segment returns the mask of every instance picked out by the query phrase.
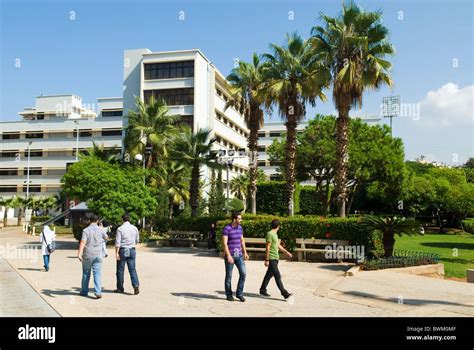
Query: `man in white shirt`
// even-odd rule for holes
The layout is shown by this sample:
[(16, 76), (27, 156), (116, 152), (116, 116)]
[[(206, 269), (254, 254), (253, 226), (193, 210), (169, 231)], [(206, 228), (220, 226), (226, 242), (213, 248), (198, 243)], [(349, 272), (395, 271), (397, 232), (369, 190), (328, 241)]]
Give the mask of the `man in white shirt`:
[(132, 225), (130, 222), (130, 215), (126, 212), (122, 217), (124, 223), (117, 229), (116, 240), (115, 246), (116, 250), (117, 269), (116, 271), (117, 283), (116, 293), (124, 293), (124, 277), (125, 265), (127, 265), (135, 295), (139, 294), (139, 281), (136, 269), (136, 251), (135, 246), (139, 241), (139, 232), (136, 226)]

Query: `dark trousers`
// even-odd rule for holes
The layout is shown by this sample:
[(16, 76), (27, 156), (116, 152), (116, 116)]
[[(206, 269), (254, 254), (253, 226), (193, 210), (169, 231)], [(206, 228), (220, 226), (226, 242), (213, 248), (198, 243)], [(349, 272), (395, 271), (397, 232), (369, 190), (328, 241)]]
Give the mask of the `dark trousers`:
[(260, 292), (267, 292), (267, 286), (273, 276), (277, 285), (282, 295), (282, 296), (286, 297), (290, 294), (289, 293), (284, 287), (281, 279), (281, 275), (278, 268), (278, 264), (279, 260), (270, 260), (269, 265), (261, 286), (260, 288)]
[(119, 252), (120, 260), (117, 261), (117, 269), (116, 273), (117, 281), (117, 289), (123, 292), (124, 288), (124, 277), (125, 265), (127, 265), (130, 275), (133, 288), (134, 287), (138, 287), (139, 283), (138, 276), (136, 270), (136, 252), (135, 248), (130, 248), (130, 254), (127, 258), (124, 254), (126, 249), (120, 248)]

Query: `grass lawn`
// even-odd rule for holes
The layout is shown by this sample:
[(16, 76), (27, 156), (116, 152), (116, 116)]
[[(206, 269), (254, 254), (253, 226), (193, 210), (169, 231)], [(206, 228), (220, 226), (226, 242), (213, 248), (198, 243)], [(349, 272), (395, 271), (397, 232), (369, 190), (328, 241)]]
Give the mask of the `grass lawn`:
[[(440, 255), (440, 262), (444, 264), (445, 268), (445, 277), (451, 277), (466, 278), (466, 270), (469, 268), (474, 268), (474, 234), (464, 233), (450, 233), (442, 234), (429, 232), (424, 235), (406, 236), (396, 236), (395, 249), (418, 251), (423, 251), (432, 253), (436, 253)], [(455, 256), (455, 249), (457, 249), (457, 256)]]

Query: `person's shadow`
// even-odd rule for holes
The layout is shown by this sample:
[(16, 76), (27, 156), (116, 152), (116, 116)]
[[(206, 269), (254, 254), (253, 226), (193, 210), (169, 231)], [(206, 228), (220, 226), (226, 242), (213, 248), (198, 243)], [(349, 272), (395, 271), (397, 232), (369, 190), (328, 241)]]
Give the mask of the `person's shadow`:
[[(42, 289), (41, 293), (49, 297), (55, 298), (57, 296), (75, 296), (79, 297), (95, 299), (94, 293), (93, 290), (89, 290), (89, 295), (86, 297), (82, 296), (79, 294), (81, 290), (81, 289), (77, 287), (74, 287), (70, 289)], [(111, 289), (102, 289), (102, 294), (117, 294)], [(133, 295), (133, 293), (123, 292), (125, 293), (118, 293), (120, 294), (129, 295)]]

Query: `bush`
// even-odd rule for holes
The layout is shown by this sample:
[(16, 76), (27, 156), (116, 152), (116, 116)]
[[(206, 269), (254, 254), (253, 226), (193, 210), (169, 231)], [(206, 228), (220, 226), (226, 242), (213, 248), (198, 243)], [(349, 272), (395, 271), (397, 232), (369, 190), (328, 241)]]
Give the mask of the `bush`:
[(469, 233), (474, 234), (474, 218), (468, 218), (470, 219), (463, 220), (462, 223), (464, 230), (464, 231)]
[(29, 223), (33, 224), (38, 223), (42, 223), (52, 218), (52, 216), (48, 216), (44, 215), (46, 216), (32, 216), (31, 218), (31, 222)]
[(307, 215), (322, 214), (322, 203), (316, 199), (316, 191), (315, 187), (311, 186), (302, 186), (300, 190), (299, 199), (300, 210), (299, 213)]
[(194, 218), (173, 218), (172, 220), (166, 219), (160, 219), (155, 221), (154, 228), (156, 232), (164, 233), (170, 230), (175, 231), (199, 231), (205, 240), (207, 239), (211, 224), (211, 223), (216, 222), (225, 218), (224, 214), (217, 216), (205, 216)]
[[(260, 238), (264, 238), (270, 229), (270, 223), (272, 219), (277, 218), (281, 221), (281, 227), (278, 233), (279, 237), (284, 245), (292, 252), (295, 248), (296, 238), (337, 239), (349, 241), (349, 245), (355, 245), (364, 246), (366, 256), (372, 258), (382, 256), (384, 252), (382, 242), (382, 237), (380, 233), (369, 231), (362, 226), (359, 218), (329, 218), (312, 216), (312, 217), (287, 217), (266, 216), (252, 217), (248, 218), (249, 215), (244, 215), (242, 224), (245, 237)], [(219, 248), (222, 249), (221, 244), (221, 236), (222, 230), (231, 220), (223, 220), (218, 222), (217, 229), (217, 240)]]
[[(286, 182), (269, 181), (267, 182), (259, 182), (257, 185), (257, 212), (269, 214), (282, 215), (287, 213), (286, 194)], [(294, 202), (295, 213), (298, 213), (300, 209), (300, 198), (299, 200), (301, 186), (296, 183)]]

